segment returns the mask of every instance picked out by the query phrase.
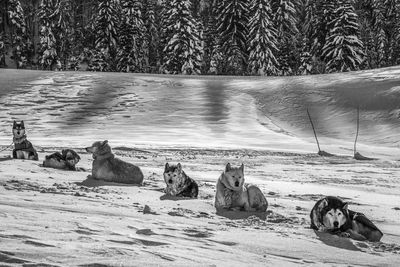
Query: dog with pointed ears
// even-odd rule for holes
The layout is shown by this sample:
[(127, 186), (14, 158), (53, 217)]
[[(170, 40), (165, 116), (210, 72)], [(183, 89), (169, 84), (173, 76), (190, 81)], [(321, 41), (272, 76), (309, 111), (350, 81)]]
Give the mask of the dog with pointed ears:
[(344, 202), (339, 198), (331, 196), (328, 196), (317, 201), (310, 213), (311, 223), (311, 228), (317, 231), (327, 232), (340, 235), (341, 236), (353, 238), (353, 239), (362, 241), (366, 240), (374, 242), (380, 241), (383, 235), (383, 234), (365, 215), (348, 209), (348, 203)]
[(267, 210), (268, 204), (267, 200), (261, 190), (255, 185), (244, 184), (244, 163), (239, 168), (231, 167), (230, 162), (225, 166), (225, 171), (221, 175), (218, 180), (216, 187), (215, 208), (216, 206), (217, 211), (222, 210), (234, 210), (255, 211), (264, 212)]
[(27, 140), (26, 132), (24, 122), (23, 120), (19, 122), (18, 122), (14, 120), (13, 125), (12, 131), (13, 133), (13, 141), (14, 145), (13, 154), (13, 158), (18, 159), (38, 160), (38, 156), (37, 152), (33, 146), (32, 143)]
[(131, 184), (142, 184), (144, 176), (140, 168), (135, 165), (121, 160), (115, 157), (109, 144), (107, 140), (103, 141), (98, 141), (92, 144), (92, 146), (85, 148), (87, 152), (91, 153), (94, 160), (92, 166), (92, 178), (111, 182)]
[(169, 165), (169, 163), (166, 163), (163, 175), (164, 176), (164, 180), (167, 186), (165, 191), (167, 195), (179, 197), (197, 198), (198, 194), (198, 186), (195, 180), (194, 180), (185, 174), (180, 163), (176, 165)]
[(71, 170), (75, 171), (77, 170), (75, 165), (80, 161), (80, 157), (74, 150), (70, 149), (65, 149), (60, 152), (56, 152), (50, 155), (46, 155), (44, 160), (43, 163), (43, 167), (48, 167), (58, 169)]

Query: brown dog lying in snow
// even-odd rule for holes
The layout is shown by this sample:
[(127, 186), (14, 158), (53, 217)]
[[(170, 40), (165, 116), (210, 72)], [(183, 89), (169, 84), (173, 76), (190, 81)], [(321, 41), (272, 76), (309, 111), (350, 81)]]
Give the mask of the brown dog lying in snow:
[(103, 141), (104, 142), (98, 141), (92, 144), (92, 146), (86, 148), (86, 151), (92, 153), (93, 158), (94, 160), (92, 166), (92, 178), (112, 182), (120, 183), (133, 184), (142, 184), (144, 176), (140, 168), (130, 163), (125, 162), (115, 157), (109, 145), (107, 140)]

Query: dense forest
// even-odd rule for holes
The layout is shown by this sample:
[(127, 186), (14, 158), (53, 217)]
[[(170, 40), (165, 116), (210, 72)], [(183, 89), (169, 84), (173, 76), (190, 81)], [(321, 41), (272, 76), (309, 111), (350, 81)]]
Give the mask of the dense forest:
[(383, 67), (400, 64), (400, 0), (178, 0), (0, 0), (0, 67), (38, 69), (107, 71), (151, 73), (239, 75), (300, 75), (337, 72)]

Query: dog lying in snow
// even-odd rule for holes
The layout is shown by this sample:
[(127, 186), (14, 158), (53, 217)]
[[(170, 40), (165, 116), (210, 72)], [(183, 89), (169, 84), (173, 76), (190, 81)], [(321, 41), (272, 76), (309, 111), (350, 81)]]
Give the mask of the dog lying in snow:
[(80, 160), (80, 156), (73, 150), (69, 149), (65, 149), (60, 152), (56, 152), (50, 155), (46, 156), (44, 161), (43, 162), (43, 167), (47, 167), (59, 169), (72, 170), (77, 170), (75, 166)]
[(173, 196), (182, 197), (197, 198), (198, 194), (198, 186), (196, 182), (188, 176), (184, 172), (180, 163), (176, 165), (170, 165), (166, 163), (163, 175), (164, 176), (164, 180), (167, 186), (166, 189), (166, 194)]
[(262, 212), (267, 211), (268, 203), (265, 197), (261, 191), (258, 187), (254, 185), (244, 184), (244, 167), (243, 163), (240, 168), (234, 168), (228, 163), (224, 171), (219, 178), (217, 184), (216, 189), (215, 206), (217, 210), (226, 209), (240, 210), (249, 211), (258, 211)]
[(343, 202), (341, 199), (332, 196), (328, 196), (317, 201), (310, 213), (311, 223), (311, 228), (318, 231), (328, 232), (361, 241), (366, 240), (374, 242), (380, 241), (383, 235), (383, 234), (364, 214), (355, 212), (348, 209), (348, 203)]
[(112, 182), (120, 183), (135, 184), (142, 184), (144, 176), (141, 170), (138, 166), (123, 161), (115, 157), (109, 145), (107, 140), (103, 141), (104, 142), (99, 141), (92, 144), (92, 146), (86, 148), (86, 151), (93, 154), (92, 156), (94, 160), (92, 166), (92, 178)]

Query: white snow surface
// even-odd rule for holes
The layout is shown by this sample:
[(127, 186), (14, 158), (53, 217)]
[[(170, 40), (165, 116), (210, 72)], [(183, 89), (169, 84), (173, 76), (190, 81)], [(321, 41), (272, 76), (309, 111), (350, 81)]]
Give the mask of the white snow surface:
[[(399, 105), (400, 67), (352, 73), (295, 77), (229, 77), (171, 76), (136, 74), (75, 72), (52, 72), (0, 70), (0, 224), (0, 264), (15, 266), (280, 266), (400, 266), (400, 220)], [(349, 203), (351, 209), (365, 214), (385, 233), (381, 243), (364, 242), (312, 231), (309, 227), (309, 213), (315, 202), (325, 195), (339, 196)], [(228, 161), (235, 166), (245, 163), (245, 181), (258, 185), (269, 201), (268, 213), (259, 215), (237, 212), (217, 215), (213, 206), (216, 182)], [(117, 157), (140, 166), (145, 176), (144, 184), (140, 187), (90, 180), (92, 158), (83, 148), (95, 141), (107, 139)], [(9, 159), (13, 119), (25, 119), (28, 138), (39, 151), (39, 158), (64, 148), (74, 148), (82, 157), (78, 165), (84, 171), (76, 172), (42, 168), (39, 162)], [(164, 198), (163, 168), (166, 161), (173, 163), (181, 162), (185, 172), (199, 183), (199, 198), (190, 200)], [(358, 105), (360, 109), (360, 132), (358, 150), (361, 154), (378, 159), (373, 161), (357, 161), (352, 158)], [(323, 150), (338, 155), (330, 158), (319, 157), (305, 108), (310, 110)]]

